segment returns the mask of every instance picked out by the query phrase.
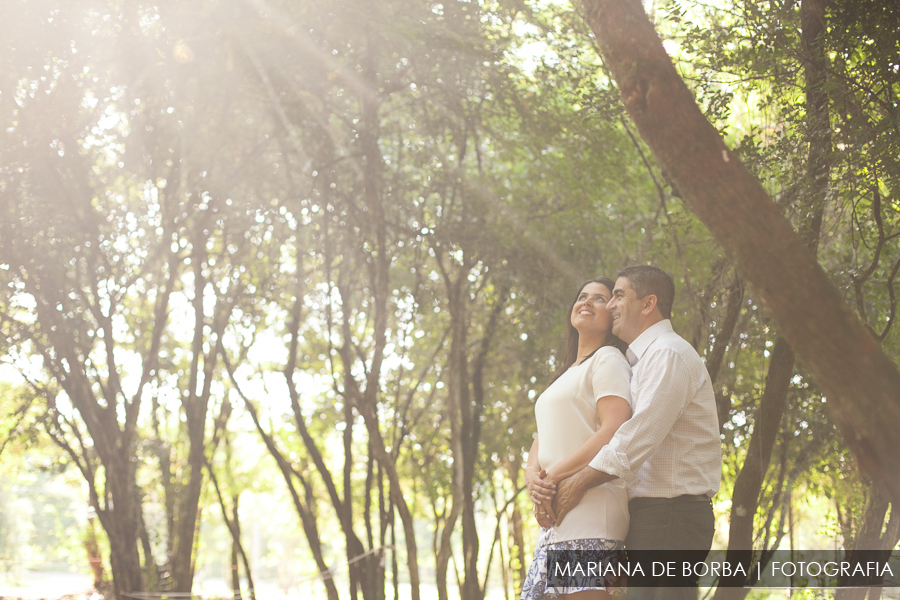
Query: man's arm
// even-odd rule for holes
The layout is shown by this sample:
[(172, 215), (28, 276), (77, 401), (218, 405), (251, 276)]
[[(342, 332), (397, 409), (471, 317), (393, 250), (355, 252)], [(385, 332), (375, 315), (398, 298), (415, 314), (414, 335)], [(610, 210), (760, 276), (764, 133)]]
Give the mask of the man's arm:
[(573, 475), (589, 464), (603, 446), (609, 443), (617, 430), (631, 415), (631, 406), (623, 397), (610, 395), (597, 399), (597, 418), (599, 425), (597, 431), (593, 434), (580, 446), (565, 458), (557, 463), (547, 471), (547, 481), (555, 483)]
[(616, 477), (589, 468), (586, 465), (602, 447), (609, 443), (615, 433), (631, 415), (631, 405), (623, 398), (616, 396), (606, 396), (597, 400), (597, 415), (600, 425), (598, 429), (584, 444), (562, 461), (554, 466), (547, 474), (547, 480), (553, 483), (558, 483), (565, 492), (565, 498), (555, 500), (550, 507), (549, 515), (558, 525), (570, 510), (579, 503), (587, 489), (606, 482)]
[(675, 351), (668, 350), (645, 356), (642, 360), (651, 360), (656, 363), (637, 386), (635, 397), (636, 403), (634, 415), (618, 429), (610, 443), (603, 447), (589, 465), (570, 478), (557, 483), (557, 493), (553, 503), (557, 524), (561, 523), (566, 514), (579, 503), (588, 489), (618, 478), (624, 479), (627, 483), (633, 481), (637, 471), (659, 446), (683, 411), (689, 396), (690, 377), (681, 357)]
[(689, 370), (678, 352), (670, 349), (654, 352), (652, 347), (641, 360), (653, 361), (653, 365), (645, 364), (646, 369), (635, 389), (636, 404), (633, 416), (621, 426), (609, 444), (603, 448), (589, 464), (594, 469), (622, 479), (629, 485), (633, 485), (636, 473), (648, 458), (656, 451), (684, 410), (690, 395), (690, 379)]

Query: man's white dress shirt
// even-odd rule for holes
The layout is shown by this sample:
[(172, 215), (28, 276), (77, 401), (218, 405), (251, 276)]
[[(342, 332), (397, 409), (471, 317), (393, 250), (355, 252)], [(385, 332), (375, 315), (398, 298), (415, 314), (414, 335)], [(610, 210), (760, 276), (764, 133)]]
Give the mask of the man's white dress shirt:
[(721, 449), (718, 420), (713, 389), (707, 370), (697, 353), (689, 343), (673, 331), (670, 320), (663, 320), (645, 330), (630, 344), (627, 356), (633, 368), (631, 384), (633, 415), (619, 429), (611, 440), (589, 464), (592, 468), (621, 478), (627, 485), (630, 499), (640, 497), (672, 498), (684, 494), (713, 496), (718, 490), (721, 479)]

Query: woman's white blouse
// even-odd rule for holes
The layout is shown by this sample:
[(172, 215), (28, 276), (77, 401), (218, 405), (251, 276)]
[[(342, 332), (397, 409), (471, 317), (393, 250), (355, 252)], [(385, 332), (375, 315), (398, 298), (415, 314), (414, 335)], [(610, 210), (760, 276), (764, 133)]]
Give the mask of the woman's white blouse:
[[(620, 351), (612, 347), (603, 347), (587, 360), (571, 367), (542, 393), (536, 402), (535, 410), (539, 440), (539, 461), (541, 468), (549, 469), (580, 447), (599, 427), (596, 404), (598, 399), (607, 396), (618, 396), (632, 404), (630, 389), (631, 368)], [(628, 496), (621, 482), (616, 481), (588, 490), (583, 499), (566, 517), (560, 526), (554, 528), (551, 543), (575, 539), (607, 539), (624, 540), (628, 530)]]

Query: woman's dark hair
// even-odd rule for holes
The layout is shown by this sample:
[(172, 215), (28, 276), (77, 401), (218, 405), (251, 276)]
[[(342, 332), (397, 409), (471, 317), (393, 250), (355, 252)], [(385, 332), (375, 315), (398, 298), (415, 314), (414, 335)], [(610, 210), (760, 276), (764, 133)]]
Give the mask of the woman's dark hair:
[[(562, 364), (555, 374), (551, 382), (556, 380), (574, 364), (578, 357), (579, 334), (572, 324), (571, 319), (572, 310), (585, 286), (591, 283), (598, 283), (607, 287), (611, 293), (615, 286), (615, 282), (607, 277), (599, 276), (584, 282), (580, 287), (576, 295), (569, 307), (566, 316), (566, 339), (565, 356)], [(613, 346), (625, 354), (628, 345), (617, 337), (610, 331), (603, 346)], [(592, 356), (593, 352), (587, 358)]]

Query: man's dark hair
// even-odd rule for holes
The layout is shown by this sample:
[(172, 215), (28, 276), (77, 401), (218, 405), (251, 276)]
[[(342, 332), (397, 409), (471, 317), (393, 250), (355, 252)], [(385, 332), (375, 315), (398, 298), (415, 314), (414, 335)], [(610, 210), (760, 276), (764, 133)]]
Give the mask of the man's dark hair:
[(671, 318), (671, 314), (675, 293), (674, 279), (671, 274), (658, 267), (650, 265), (634, 265), (621, 269), (616, 276), (628, 279), (631, 288), (635, 290), (636, 294), (639, 299), (651, 294), (657, 297), (657, 305), (663, 317), (667, 319)]

